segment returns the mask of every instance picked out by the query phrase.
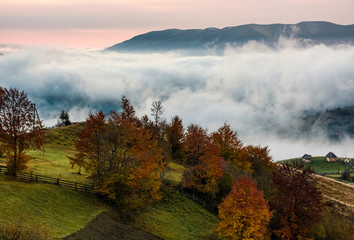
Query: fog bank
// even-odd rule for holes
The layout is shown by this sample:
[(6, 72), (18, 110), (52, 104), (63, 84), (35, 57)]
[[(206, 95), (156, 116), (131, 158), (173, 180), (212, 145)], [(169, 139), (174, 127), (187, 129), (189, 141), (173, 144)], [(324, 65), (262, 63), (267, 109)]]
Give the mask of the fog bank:
[(238, 48), (226, 50), (224, 56), (184, 56), (178, 53), (158, 54), (125, 54), (72, 49), (34, 48), (17, 48), (12, 52), (8, 46), (1, 46), (7, 49), (0, 57), (0, 85), (4, 87), (15, 87), (25, 91), (38, 107), (39, 113), (47, 126), (55, 125), (61, 109), (68, 111), (72, 121), (84, 121), (88, 114), (102, 109), (106, 111), (119, 109), (122, 95), (130, 99), (135, 107), (139, 116), (150, 113), (151, 101), (161, 100), (165, 109), (164, 116), (168, 121), (175, 115), (179, 115), (183, 120), (185, 126), (196, 123), (206, 127), (211, 131), (215, 130), (226, 121), (238, 132), (241, 139), (248, 144), (268, 145), (275, 160), (286, 158), (297, 157), (306, 153), (314, 155), (324, 155), (329, 151), (333, 151), (340, 156), (354, 156), (354, 141), (346, 140), (337, 146), (330, 144), (321, 133), (310, 139), (301, 139), (301, 133), (296, 132), (297, 119), (305, 115), (333, 108), (354, 105), (354, 47), (344, 45), (332, 46), (318, 45), (302, 48), (294, 40), (280, 39), (278, 48), (271, 48), (258, 43), (250, 43)]

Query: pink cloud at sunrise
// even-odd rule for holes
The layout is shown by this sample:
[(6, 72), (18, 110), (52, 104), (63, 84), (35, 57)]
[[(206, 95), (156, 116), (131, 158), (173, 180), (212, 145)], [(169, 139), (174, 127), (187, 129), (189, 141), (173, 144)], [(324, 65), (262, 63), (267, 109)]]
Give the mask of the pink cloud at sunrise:
[(220, 28), (252, 23), (264, 24), (279, 23), (297, 23), (303, 21), (328, 21), (339, 24), (348, 25), (354, 23), (354, 0), (294, 0), (290, 1), (278, 0), (251, 0), (247, 1), (237, 0), (132, 0), (60, 0), (0, 0), (0, 43), (41, 44), (103, 48), (128, 39), (134, 36), (148, 31), (172, 28), (199, 28), (216, 27)]
[(0, 31), (2, 35), (0, 39), (0, 43), (6, 44), (32, 45), (37, 46), (41, 45), (76, 48), (86, 48), (99, 49), (113, 45), (131, 38), (136, 35), (140, 34), (143, 30), (130, 30), (130, 31), (115, 29), (61, 29), (47, 30), (43, 31), (43, 29), (6, 29)]

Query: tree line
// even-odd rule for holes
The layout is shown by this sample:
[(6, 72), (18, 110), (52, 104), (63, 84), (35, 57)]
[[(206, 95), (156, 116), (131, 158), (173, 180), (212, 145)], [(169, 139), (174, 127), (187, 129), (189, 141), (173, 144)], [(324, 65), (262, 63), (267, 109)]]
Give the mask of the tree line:
[[(209, 133), (207, 129), (194, 123), (185, 128), (181, 117), (175, 116), (168, 122), (162, 118), (163, 108), (161, 101), (153, 101), (151, 108), (151, 120), (148, 115), (137, 117), (135, 110), (128, 98), (122, 96), (120, 111), (111, 111), (108, 115), (101, 110), (95, 114), (90, 114), (75, 146), (76, 150), (74, 155), (68, 157), (71, 165), (85, 170), (95, 184), (97, 195), (112, 203), (120, 213), (129, 215), (163, 198), (164, 183), (164, 170), (168, 162), (172, 161), (185, 165), (181, 187), (213, 203), (218, 213), (220, 221), (216, 229), (217, 235), (222, 239), (328, 239), (329, 233), (318, 234), (320, 221), (325, 215), (323, 211), (330, 204), (324, 200), (312, 176), (313, 171), (297, 163), (277, 165), (273, 162), (267, 147), (255, 146), (244, 146), (237, 133), (229, 124), (225, 123), (216, 131)], [(15, 89), (0, 88), (0, 147), (6, 154), (10, 173), (14, 175), (25, 168), (28, 158), (25, 153), (28, 149), (40, 149), (43, 145), (44, 131), (41, 121), (34, 115), (35, 105), (29, 101), (25, 93)], [(346, 239), (350, 235), (343, 232), (340, 239)]]

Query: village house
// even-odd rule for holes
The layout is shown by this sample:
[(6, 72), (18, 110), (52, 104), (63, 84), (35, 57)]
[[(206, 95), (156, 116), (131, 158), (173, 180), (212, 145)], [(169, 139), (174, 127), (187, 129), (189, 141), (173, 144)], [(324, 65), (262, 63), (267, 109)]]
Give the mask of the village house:
[(337, 157), (334, 153), (330, 152), (326, 155), (326, 157), (328, 162), (332, 162), (337, 161)]
[(305, 163), (310, 163), (312, 160), (312, 156), (308, 154), (306, 154), (302, 157), (302, 161)]

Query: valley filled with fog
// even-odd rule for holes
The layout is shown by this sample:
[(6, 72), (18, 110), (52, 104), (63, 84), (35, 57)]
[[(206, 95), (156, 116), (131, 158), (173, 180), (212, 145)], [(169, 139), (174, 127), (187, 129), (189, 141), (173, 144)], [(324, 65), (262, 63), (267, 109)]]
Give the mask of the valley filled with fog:
[(88, 115), (102, 109), (106, 112), (119, 109), (122, 94), (129, 98), (137, 111), (138, 117), (150, 113), (151, 102), (161, 100), (165, 111), (163, 116), (168, 122), (175, 114), (182, 118), (185, 128), (192, 123), (198, 124), (210, 131), (217, 130), (224, 122), (228, 122), (232, 128), (238, 131), (239, 137), (246, 144), (269, 146), (274, 160), (299, 157), (306, 153), (316, 156), (325, 156), (330, 150), (340, 157), (354, 157), (354, 139), (344, 138), (334, 144), (319, 130), (308, 135), (301, 132), (299, 122), (305, 116), (335, 108), (354, 105), (354, 47), (347, 45), (309, 45), (304, 47), (294, 39), (279, 39), (276, 47), (269, 47), (260, 43), (250, 42), (240, 47), (226, 49), (223, 55), (209, 55), (199, 56), (187, 55), (177, 52), (142, 54), (135, 54), (88, 50), (13, 46), (0, 46), (0, 72), (1, 86), (18, 88), (26, 92), (38, 108), (40, 116), (48, 127), (56, 124), (59, 113), (63, 109), (69, 112), (71, 121), (84, 121)]

